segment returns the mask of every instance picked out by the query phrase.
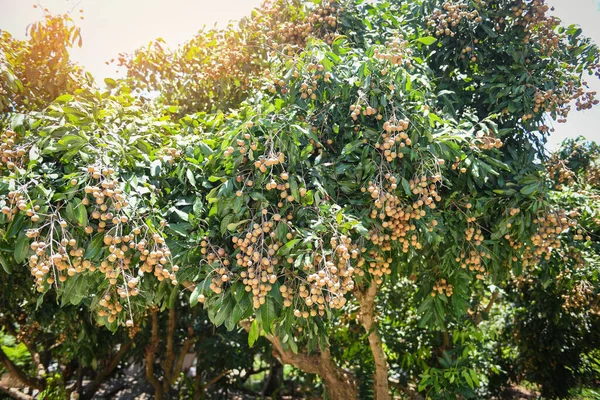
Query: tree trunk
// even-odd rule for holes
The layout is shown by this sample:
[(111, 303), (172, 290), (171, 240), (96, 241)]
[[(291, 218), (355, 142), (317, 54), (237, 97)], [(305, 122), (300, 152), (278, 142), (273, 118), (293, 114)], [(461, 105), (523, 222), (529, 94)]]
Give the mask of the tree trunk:
[(283, 383), (283, 365), (275, 358), (273, 358), (270, 363), (269, 374), (262, 390), (262, 396), (271, 396), (275, 394), (278, 398), (277, 392), (281, 387)]
[(164, 375), (163, 386), (165, 394), (170, 390), (170, 386), (171, 386), (174, 380), (172, 374), (172, 368), (174, 361), (175, 356), (174, 353), (174, 339), (176, 320), (176, 311), (174, 305), (169, 309), (169, 315), (167, 331), (166, 344), (166, 353), (165, 358), (162, 364), (162, 367)]
[(330, 399), (335, 400), (353, 400), (358, 399), (357, 385), (354, 376), (349, 372), (336, 366), (331, 359), (329, 349), (320, 354), (321, 362), (318, 374), (322, 379)]
[[(335, 365), (328, 349), (318, 353), (309, 354), (307, 353), (294, 353), (289, 350), (284, 350), (278, 337), (274, 335), (269, 334), (264, 337), (270, 341), (273, 347), (273, 355), (283, 364), (289, 364), (307, 373), (319, 375), (331, 400), (358, 400), (358, 395), (357, 386), (355, 378), (352, 373)], [(251, 323), (248, 319), (239, 323), (246, 331), (250, 330)]]
[(277, 357), (282, 364), (289, 364), (307, 373), (317, 374), (322, 380), (329, 396), (333, 400), (358, 400), (358, 395), (356, 382), (352, 373), (336, 366), (332, 359), (328, 349), (318, 353), (313, 354), (301, 353), (296, 354), (289, 350), (284, 351), (280, 341), (275, 335), (266, 335), (266, 338), (272, 343), (275, 357)]
[(360, 306), (360, 312), (359, 319), (368, 335), (369, 346), (372, 352), (375, 365), (374, 386), (375, 400), (391, 400), (388, 379), (388, 367), (386, 357), (381, 340), (377, 332), (376, 325), (374, 321), (374, 308), (377, 286), (373, 281), (368, 289), (357, 289), (355, 293)]
[(159, 381), (154, 374), (154, 368), (155, 354), (157, 350), (159, 341), (158, 330), (158, 318), (156, 309), (151, 311), (152, 327), (152, 332), (151, 341), (146, 350), (145, 357), (145, 370), (146, 378), (153, 387), (155, 391), (155, 400), (162, 400), (164, 397), (163, 388)]

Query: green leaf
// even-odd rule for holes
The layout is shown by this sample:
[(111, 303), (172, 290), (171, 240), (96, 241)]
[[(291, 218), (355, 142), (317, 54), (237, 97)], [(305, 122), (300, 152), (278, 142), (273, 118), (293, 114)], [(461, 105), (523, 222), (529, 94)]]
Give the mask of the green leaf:
[(248, 336), (248, 343), (250, 347), (252, 347), (258, 338), (260, 333), (260, 329), (259, 327), (258, 320), (255, 319), (252, 323), (250, 329)]
[(289, 254), (291, 250), (300, 240), (301, 239), (294, 239), (289, 241), (279, 248), (278, 252), (276, 253), (279, 255), (285, 255)]
[(21, 232), (18, 237), (16, 241), (14, 252), (14, 258), (16, 262), (20, 264), (24, 262), (26, 258), (29, 246), (29, 240), (26, 235), (25, 232)]
[(198, 298), (201, 293), (201, 287), (200, 285), (196, 285), (190, 296), (190, 305), (191, 307), (195, 307), (198, 303)]
[(114, 79), (110, 78), (105, 78), (104, 81), (107, 86), (112, 88), (117, 86), (117, 82)]
[(96, 258), (100, 253), (102, 249), (104, 244), (103, 239), (105, 234), (99, 231), (93, 238), (89, 244), (84, 255), (84, 259), (92, 260)]
[(429, 46), (435, 43), (437, 40), (436, 38), (429, 36), (427, 37), (425, 37), (417, 38), (416, 41), (421, 43), (427, 46)]
[(87, 296), (87, 280), (83, 278), (81, 274), (77, 274), (74, 276), (69, 278), (64, 284), (61, 296), (61, 303), (63, 307), (68, 304), (77, 305)]
[(4, 236), (5, 239), (8, 239), (17, 235), (17, 234), (21, 229), (24, 223), (25, 219), (25, 214), (21, 212), (14, 217), (9, 226)]
[(187, 169), (186, 172), (186, 176), (190, 184), (195, 187), (196, 185), (196, 181), (193, 172), (189, 169)]
[(412, 191), (411, 191), (409, 182), (404, 178), (402, 178), (402, 186), (406, 194), (410, 196), (411, 194), (412, 196)]
[(235, 223), (229, 223), (227, 226), (227, 230), (231, 231), (235, 231), (238, 227), (239, 226), (248, 222), (250, 220), (246, 219)]
[(234, 302), (229, 294), (222, 296), (222, 301), (217, 301), (212, 304), (218, 308), (211, 319), (216, 326), (220, 326), (224, 323), (226, 319), (233, 310)]
[(56, 102), (63, 103), (69, 102), (73, 100), (74, 98), (74, 96), (69, 94), (62, 94), (64, 95), (58, 96), (55, 100)]
[(272, 326), (275, 319), (276, 315), (275, 305), (272, 297), (267, 297), (265, 303), (259, 308), (258, 313), (258, 317), (264, 330), (268, 333), (272, 331)]
[(75, 219), (81, 227), (82, 226), (87, 226), (88, 222), (88, 215), (86, 207), (82, 204), (80, 199), (76, 198), (73, 200), (75, 204), (74, 209), (74, 215)]
[(526, 195), (530, 195), (534, 193), (539, 189), (539, 185), (536, 183), (532, 184), (530, 184), (523, 187), (520, 191), (522, 194)]
[(0, 264), (6, 273), (9, 274), (12, 272), (11, 266), (10, 265), (2, 254), (0, 254)]
[(467, 370), (462, 370), (461, 374), (463, 377), (467, 382), (467, 383), (471, 389), (474, 389), (474, 386), (473, 381)]

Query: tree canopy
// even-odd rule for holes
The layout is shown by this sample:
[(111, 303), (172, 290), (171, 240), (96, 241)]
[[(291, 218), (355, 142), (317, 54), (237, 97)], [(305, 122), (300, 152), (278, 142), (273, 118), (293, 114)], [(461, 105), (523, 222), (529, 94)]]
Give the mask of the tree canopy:
[[(599, 300), (598, 261), (598, 146), (579, 139), (565, 142), (560, 150), (549, 156), (544, 146), (554, 123), (565, 122), (572, 108), (587, 109), (599, 103), (585, 84), (586, 74), (600, 76), (598, 48), (575, 26), (562, 26), (542, 0), (396, 1), (269, 1), (237, 25), (201, 32), (177, 50), (169, 50), (160, 39), (116, 61), (127, 72), (123, 79), (107, 79), (103, 89), (68, 59), (68, 49), (81, 38), (68, 16), (50, 16), (29, 29), (30, 41), (18, 41), (3, 31), (0, 42), (2, 156), (0, 184), (0, 245), (2, 321), (6, 333), (22, 337), (26, 328), (37, 333), (22, 338), (38, 371), (22, 371), (0, 350), (0, 361), (27, 386), (49, 393), (52, 383), (34, 342), (77, 326), (78, 337), (67, 337), (49, 356), (86, 367), (105, 359), (87, 393), (90, 397), (130, 351), (145, 361), (145, 373), (158, 398), (171, 395), (180, 381), (184, 355), (205, 345), (204, 331), (219, 325), (233, 359), (223, 359), (222, 371), (251, 367), (257, 342), (270, 345), (278, 360), (309, 374), (317, 374), (331, 399), (391, 398), (392, 392), (431, 398), (478, 397), (494, 391), (492, 374), (514, 382), (522, 374), (541, 386), (545, 397), (564, 397), (586, 372), (578, 372), (598, 347)], [(517, 357), (491, 369), (482, 346), (512, 346)], [(197, 399), (213, 381), (200, 377), (191, 387)], [(342, 350), (364, 341), (370, 352)], [(551, 377), (566, 373), (569, 378), (557, 385)], [(498, 338), (513, 333), (517, 343)], [(361, 375), (361, 364), (369, 365), (370, 374)], [(154, 356), (161, 359), (160, 372), (154, 365)]]

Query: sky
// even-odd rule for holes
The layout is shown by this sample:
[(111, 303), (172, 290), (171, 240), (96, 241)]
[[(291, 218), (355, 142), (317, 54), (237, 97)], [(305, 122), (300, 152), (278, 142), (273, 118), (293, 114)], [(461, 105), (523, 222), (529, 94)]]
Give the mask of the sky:
[[(73, 10), (73, 15), (82, 32), (83, 47), (72, 50), (72, 59), (81, 64), (101, 82), (106, 76), (116, 76), (114, 66), (108, 66), (104, 63), (122, 52), (130, 52), (159, 37), (165, 40), (169, 46), (174, 47), (186, 41), (204, 26), (209, 27), (215, 26), (224, 27), (230, 20), (238, 20), (260, 5), (261, 0), (0, 0), (0, 28), (19, 38), (24, 38), (27, 25), (43, 17), (40, 7), (34, 9), (33, 4), (39, 4), (56, 14)], [(547, 4), (555, 7), (554, 15), (562, 19), (565, 24), (579, 24), (585, 34), (600, 45), (600, 0), (547, 0)], [(553, 149), (566, 137), (582, 136), (600, 143), (600, 105), (591, 110), (570, 113), (567, 123), (554, 125), (556, 130), (549, 139), (548, 148)], [(589, 77), (590, 88), (600, 93), (600, 79)], [(78, 19), (81, 14), (85, 19)], [(83, 8), (83, 14), (78, 13)]]

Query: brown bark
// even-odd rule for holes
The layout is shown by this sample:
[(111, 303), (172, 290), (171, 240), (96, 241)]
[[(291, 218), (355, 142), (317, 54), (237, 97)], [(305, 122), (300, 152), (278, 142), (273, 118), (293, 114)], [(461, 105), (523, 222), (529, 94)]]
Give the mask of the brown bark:
[[(329, 395), (332, 400), (354, 400), (358, 399), (358, 395), (356, 381), (352, 373), (336, 366), (331, 357), (329, 350), (327, 349), (319, 353), (310, 354), (306, 353), (300, 353), (296, 354), (289, 350), (284, 350), (279, 338), (269, 334), (264, 337), (270, 341), (273, 347), (273, 354), (283, 364), (289, 364), (307, 373), (319, 375)], [(242, 327), (249, 332), (251, 326), (250, 321), (246, 320), (241, 322)]]
[(127, 352), (131, 347), (133, 342), (134, 341), (130, 340), (123, 344), (111, 360), (89, 385), (86, 389), (85, 395), (81, 398), (86, 399), (91, 399), (97, 391), (102, 383), (111, 375), (118, 366), (122, 358)]
[(5, 393), (12, 398), (18, 400), (33, 400), (33, 397), (24, 393), (23, 393), (16, 388), (8, 387), (1, 385), (0, 386), (0, 391), (4, 392)]
[(146, 378), (153, 387), (155, 391), (155, 400), (161, 400), (164, 398), (163, 388), (159, 381), (154, 374), (154, 361), (159, 342), (158, 329), (158, 321), (157, 310), (153, 309), (151, 312), (152, 329), (151, 327), (151, 341), (146, 350), (145, 355), (145, 370)]
[(31, 388), (40, 390), (44, 390), (45, 384), (43, 380), (31, 377), (21, 370), (17, 365), (12, 362), (0, 347), (0, 361), (11, 375), (25, 385)]
[(296, 354), (289, 350), (284, 350), (280, 341), (275, 335), (266, 335), (267, 340), (269, 340), (273, 346), (274, 354), (282, 364), (289, 364), (307, 373), (316, 374), (320, 377), (323, 382), (329, 396), (333, 400), (354, 400), (358, 399), (357, 386), (354, 376), (349, 372), (335, 365), (328, 349), (321, 352), (313, 354), (301, 353)]
[[(485, 308), (484, 308), (483, 312), (489, 314), (493, 305), (499, 296), (499, 291), (495, 291), (492, 295), (489, 302)], [(475, 314), (474, 323), (475, 326), (478, 326), (483, 320), (483, 315), (481, 311)]]
[(388, 367), (386, 357), (381, 340), (377, 332), (375, 320), (375, 312), (374, 308), (377, 289), (377, 285), (373, 282), (370, 287), (363, 289), (358, 288), (355, 293), (360, 306), (360, 310), (359, 319), (368, 335), (369, 345), (373, 355), (375, 365), (374, 388), (375, 400), (391, 400), (388, 379)]
[(174, 364), (172, 375), (174, 379), (171, 385), (173, 385), (181, 373), (182, 372), (183, 364), (186, 355), (195, 343), (196, 339), (194, 335), (194, 330), (193, 325), (195, 320), (196, 314), (196, 309), (192, 309), (192, 317), (190, 321), (190, 324), (187, 328), (187, 334), (186, 338), (183, 343), (180, 351), (178, 356), (175, 361), (175, 366)]
[(164, 374), (163, 387), (165, 393), (169, 391), (170, 386), (174, 383), (174, 378), (172, 372), (172, 368), (174, 361), (174, 352), (173, 345), (176, 321), (176, 312), (174, 306), (169, 309), (169, 315), (167, 332), (166, 343), (166, 352), (165, 359), (162, 365), (162, 367)]

